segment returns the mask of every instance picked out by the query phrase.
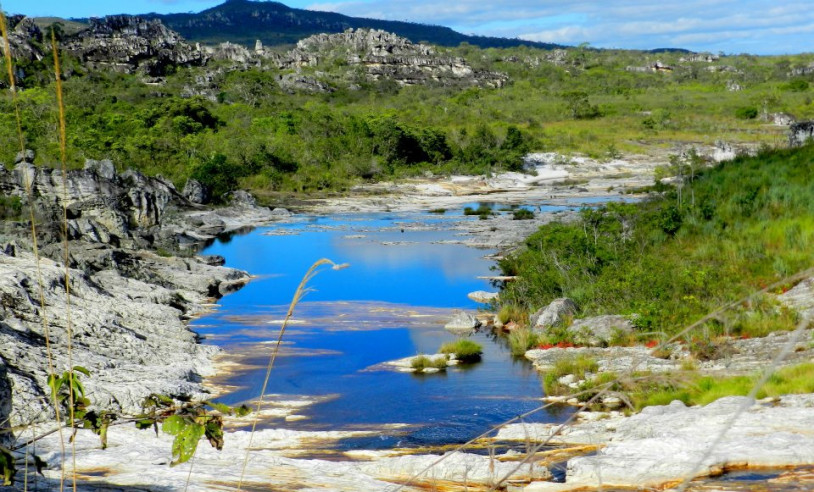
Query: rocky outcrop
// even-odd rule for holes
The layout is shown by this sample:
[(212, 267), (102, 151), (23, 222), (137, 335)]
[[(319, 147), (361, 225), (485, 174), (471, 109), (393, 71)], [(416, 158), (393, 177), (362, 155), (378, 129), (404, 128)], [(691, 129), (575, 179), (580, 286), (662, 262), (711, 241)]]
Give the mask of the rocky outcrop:
[(810, 140), (814, 138), (814, 121), (808, 120), (791, 124), (789, 131), (789, 146), (794, 147), (801, 146)]
[[(164, 252), (198, 247), (222, 233), (281, 218), (258, 206), (247, 192), (233, 192), (233, 206), (212, 210), (193, 204), (161, 177), (149, 177), (131, 170), (118, 174), (112, 161), (87, 161), (84, 169), (71, 171), (65, 176), (58, 170), (33, 166), (33, 152), (19, 153), (14, 169), (0, 168), (0, 195), (18, 197), (38, 215), (39, 262), (28, 245), (29, 225), (22, 223), (5, 222), (4, 235), (13, 240), (0, 248), (0, 397), (9, 392), (10, 398), (0, 398), (0, 414), (9, 413), (12, 426), (49, 418), (47, 379), (50, 364), (60, 373), (77, 364), (91, 370), (90, 378), (82, 378), (92, 402), (102, 408), (136, 413), (143, 398), (154, 392), (182, 399), (206, 397), (201, 378), (211, 371), (212, 347), (201, 346), (184, 321), (202, 312), (208, 302), (242, 287), (249, 279), (248, 273), (223, 267), (223, 258), (169, 256)], [(67, 209), (68, 255), (66, 269), (62, 238), (64, 205)], [(70, 299), (66, 295), (65, 270), (70, 278)], [(50, 363), (46, 341), (50, 342)]]
[(297, 92), (318, 93), (327, 93), (334, 92), (335, 88), (322, 81), (314, 77), (296, 73), (288, 73), (277, 76), (277, 81), (280, 87), (284, 90), (291, 93)]
[(716, 55), (709, 53), (694, 53), (687, 55), (680, 58), (679, 61), (683, 63), (690, 62), (698, 62), (713, 63), (719, 61), (720, 57)]
[(29, 199), (28, 187), (36, 198), (34, 206), (42, 220), (39, 230), (43, 244), (57, 242), (61, 239), (63, 204), (68, 209), (68, 237), (73, 240), (78, 239), (127, 247), (152, 246), (155, 241), (155, 228), (160, 225), (165, 214), (169, 210), (187, 206), (188, 202), (175, 190), (172, 184), (160, 178), (147, 177), (136, 171), (130, 170), (118, 175), (111, 161), (87, 161), (84, 170), (69, 171), (65, 181), (60, 170), (38, 167), (32, 164), (33, 154), (19, 155), (14, 168), (10, 170), (0, 167), (0, 193), (9, 196), (18, 196), (26, 204)]
[[(218, 297), (249, 280), (245, 272), (207, 265), (203, 260), (164, 258), (147, 251), (132, 252), (100, 246), (73, 249), (72, 263), (77, 267), (69, 269), (71, 297), (69, 306), (64, 283), (66, 271), (62, 264), (43, 257), (38, 268), (34, 255), (17, 247), (14, 255), (3, 254), (0, 259), (0, 355), (8, 367), (13, 408), (9, 415), (12, 426), (48, 418), (51, 412), (48, 396), (49, 353), (45, 343), (48, 337), (54, 371), (60, 373), (74, 364), (91, 370), (91, 377), (82, 379), (91, 401), (102, 408), (134, 413), (139, 410), (142, 400), (153, 392), (184, 399), (206, 397), (200, 378), (212, 372), (209, 358), (217, 349), (197, 344), (196, 337), (185, 325), (183, 318), (201, 311), (208, 297)], [(42, 274), (42, 294), (45, 304), (41, 304), (38, 271)], [(72, 352), (66, 350), (70, 340)]]
[(405, 38), (380, 30), (361, 29), (357, 30), (350, 29), (340, 34), (319, 34), (299, 41), (295, 49), (274, 59), (281, 69), (299, 69), (305, 67), (317, 67), (329, 62), (362, 67), (368, 80), (392, 79), (401, 85), (411, 85), (435, 83), (446, 85), (475, 85), (501, 88), (508, 80), (508, 76), (501, 73), (474, 70), (463, 58), (438, 55), (432, 46), (413, 43)]
[(204, 52), (199, 47), (186, 43), (179, 34), (169, 29), (158, 20), (147, 20), (137, 17), (121, 15), (90, 19), (90, 28), (64, 40), (63, 47), (91, 69), (109, 69), (124, 73), (133, 73), (138, 72), (144, 75), (155, 77), (164, 75), (168, 66), (184, 66), (203, 65), (206, 60)]
[[(44, 56), (44, 52), (42, 46), (43, 38), (43, 34), (39, 28), (30, 17), (18, 16), (7, 17), (9, 29), (8, 36), (9, 45), (12, 57), (16, 60), (25, 60), (29, 61), (42, 60)], [(5, 43), (0, 42), (0, 53), (5, 54)], [(24, 78), (25, 73), (19, 73), (15, 75), (19, 79)]]

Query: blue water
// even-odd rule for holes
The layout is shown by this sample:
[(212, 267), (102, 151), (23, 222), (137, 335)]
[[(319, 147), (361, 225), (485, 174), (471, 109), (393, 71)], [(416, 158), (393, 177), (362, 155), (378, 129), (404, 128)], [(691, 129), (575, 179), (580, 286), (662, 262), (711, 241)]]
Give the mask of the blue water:
[[(241, 290), (220, 300), (220, 310), (195, 322), (192, 327), (212, 343), (220, 344), (229, 352), (250, 354), (246, 363), (265, 368), (269, 352), (257, 349), (259, 343), (276, 339), (277, 325), (268, 321), (281, 319), (303, 274), (313, 262), (323, 257), (351, 266), (340, 271), (324, 270), (308, 283), (312, 290), (296, 308), (294, 317), (308, 322), (289, 326), (283, 347), (293, 355), (278, 357), (266, 394), (329, 397), (327, 401), (296, 411), (308, 419), (294, 422), (276, 421), (268, 425), (300, 429), (329, 430), (394, 423), (416, 424), (405, 432), (385, 433), (375, 439), (352, 441), (349, 446), (366, 448), (427, 445), (463, 442), (504, 421), (540, 406), (543, 393), (540, 378), (526, 361), (512, 358), (504, 340), (484, 331), (472, 337), (485, 348), (482, 362), (448, 369), (445, 373), (418, 375), (368, 369), (376, 364), (421, 353), (435, 353), (442, 343), (456, 339), (442, 328), (451, 313), (446, 311), (436, 322), (417, 323), (377, 314), (391, 309), (439, 312), (438, 308), (477, 309), (478, 305), (465, 296), (470, 291), (495, 289), (477, 276), (488, 276), (493, 263), (482, 258), (491, 251), (473, 249), (457, 244), (436, 244), (454, 238), (455, 232), (443, 226), (454, 216), (461, 216), (462, 209), (441, 214), (377, 214), (312, 217), (296, 223), (259, 229), (212, 244), (202, 253), (224, 255), (228, 266), (244, 269), (259, 277)], [(242, 387), (220, 400), (231, 405), (257, 397), (265, 369), (254, 369), (239, 375), (231, 382)], [(556, 421), (568, 417), (541, 412), (527, 421)], [(410, 224), (438, 224), (442, 230), (410, 230)], [(265, 235), (280, 230), (296, 235)]]

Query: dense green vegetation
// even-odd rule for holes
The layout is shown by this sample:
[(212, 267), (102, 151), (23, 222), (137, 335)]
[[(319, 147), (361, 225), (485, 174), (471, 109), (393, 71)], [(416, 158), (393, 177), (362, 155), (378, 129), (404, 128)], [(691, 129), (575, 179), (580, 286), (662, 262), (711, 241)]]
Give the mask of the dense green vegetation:
[[(399, 87), (391, 81), (369, 82), (342, 64), (303, 69), (303, 73), (331, 83), (337, 91), (326, 94), (285, 93), (277, 86), (277, 69), (234, 69), (227, 64), (176, 70), (163, 85), (145, 85), (137, 76), (87, 71), (74, 60), (65, 59), (70, 166), (80, 166), (86, 158), (110, 158), (121, 168), (132, 167), (173, 179), (179, 187), (190, 175), (209, 176), (212, 168), (225, 175), (212, 185), (222, 190), (241, 185), (260, 195), (293, 191), (344, 190), (363, 180), (459, 172), (480, 173), (519, 168), (525, 151), (579, 152), (604, 159), (630, 152), (669, 151), (675, 143), (710, 144), (718, 139), (782, 145), (786, 140), (784, 131), (761, 120), (764, 112), (786, 111), (800, 118), (814, 116), (809, 77), (790, 76), (791, 69), (809, 64), (811, 55), (772, 57), (732, 56), (715, 63), (679, 62), (680, 54), (570, 49), (552, 63), (552, 52), (524, 47), (483, 50), (467, 44), (441, 52), (465, 57), (474, 67), (508, 72), (513, 82), (501, 89), (424, 86)], [(22, 66), (26, 76), (20, 98), (24, 129), (29, 146), (37, 151), (41, 164), (57, 161), (55, 99), (48, 58)], [(5, 92), (0, 100), (0, 162), (10, 162), (18, 145), (10, 95)], [(625, 67), (650, 65), (657, 57), (677, 67), (673, 73), (629, 72)], [(733, 79), (746, 89), (729, 93), (725, 85)], [(710, 71), (706, 68), (723, 66), (728, 70)], [(195, 80), (212, 78), (202, 87)], [(199, 90), (205, 97), (189, 96)]]
[[(713, 168), (692, 169), (693, 159), (676, 163), (673, 173), (686, 175), (688, 183), (680, 187), (655, 185), (653, 197), (639, 204), (612, 203), (598, 209), (584, 209), (575, 223), (546, 225), (526, 240), (525, 249), (499, 263), (505, 275), (519, 275), (518, 281), (508, 283), (501, 296), (502, 302), (537, 309), (557, 297), (571, 297), (581, 309), (581, 315), (618, 313), (629, 315), (641, 333), (660, 332), (672, 333), (719, 307), (813, 265), (814, 257), (814, 146), (797, 149), (765, 151), (754, 157), (741, 157)], [(757, 298), (705, 327), (706, 341), (720, 334), (760, 336), (777, 329), (789, 329), (797, 322), (794, 314), (764, 298)]]

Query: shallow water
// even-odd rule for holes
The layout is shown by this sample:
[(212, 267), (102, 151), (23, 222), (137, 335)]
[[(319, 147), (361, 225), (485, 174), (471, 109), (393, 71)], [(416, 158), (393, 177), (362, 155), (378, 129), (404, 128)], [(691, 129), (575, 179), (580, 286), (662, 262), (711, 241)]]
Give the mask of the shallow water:
[[(472, 337), (485, 348), (482, 363), (450, 368), (444, 373), (416, 375), (374, 369), (372, 365), (421, 353), (435, 353), (442, 343), (456, 339), (442, 328), (456, 309), (476, 310), (478, 305), (467, 298), (467, 292), (494, 289), (478, 276), (489, 276), (492, 263), (482, 257), (492, 251), (436, 242), (454, 239), (457, 232), (446, 226), (451, 220), (461, 220), (462, 208), (442, 214), (374, 214), (313, 217), (291, 224), (262, 228), (211, 245), (202, 253), (224, 255), (229, 266), (246, 270), (259, 277), (238, 292), (223, 298), (219, 311), (194, 322), (193, 328), (210, 342), (224, 347), (228, 353), (243, 355), (241, 362), (255, 368), (237, 373), (227, 382), (242, 387), (220, 399), (229, 405), (258, 397), (269, 353), (290, 300), (304, 272), (316, 260), (325, 257), (351, 266), (341, 271), (323, 270), (308, 285), (313, 289), (298, 306), (284, 338), (285, 343), (273, 371), (267, 394), (316, 397), (323, 401), (295, 412), (306, 419), (294, 421), (272, 420), (264, 425), (297, 429), (332, 430), (400, 423), (413, 425), (401, 431), (384, 432), (378, 437), (344, 441), (341, 446), (366, 449), (436, 445), (464, 442), (495, 425), (540, 406), (543, 393), (540, 378), (525, 360), (512, 358), (504, 341), (484, 331)], [(568, 416), (540, 412), (527, 421), (560, 421)], [(548, 206), (553, 212), (564, 208)]]

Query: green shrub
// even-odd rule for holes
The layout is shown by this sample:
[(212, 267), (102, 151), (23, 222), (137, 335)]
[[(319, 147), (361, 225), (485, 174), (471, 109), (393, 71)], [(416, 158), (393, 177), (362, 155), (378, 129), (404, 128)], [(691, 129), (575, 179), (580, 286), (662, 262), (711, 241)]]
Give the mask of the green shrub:
[(790, 81), (782, 86), (781, 85), (781, 89), (785, 91), (796, 92), (803, 92), (808, 90), (810, 85), (808, 81), (804, 79), (795, 79)]
[(224, 196), (229, 192), (237, 189), (238, 183), (238, 178), (244, 176), (243, 169), (239, 166), (230, 162), (224, 154), (217, 153), (213, 156), (202, 163), (193, 170), (192, 177), (200, 182), (210, 190), (213, 202), (223, 202)]
[(518, 209), (513, 211), (513, 220), (529, 220), (534, 218), (535, 216), (533, 212), (529, 210), (525, 209)]
[(477, 215), (480, 216), (488, 216), (494, 213), (491, 207), (485, 204), (481, 204), (477, 209), (470, 207), (464, 207), (464, 215), (469, 216)]
[(741, 107), (736, 110), (735, 115), (737, 118), (746, 120), (749, 119), (755, 119), (759, 113), (757, 108), (753, 107)]
[(480, 361), (483, 352), (482, 346), (477, 343), (467, 339), (460, 339), (454, 342), (449, 342), (442, 345), (439, 350), (440, 353), (449, 354), (455, 354), (456, 359), (465, 363), (470, 363)]
[(16, 196), (0, 196), (0, 219), (5, 220), (16, 220), (20, 218), (22, 214), (22, 202), (20, 197)]

